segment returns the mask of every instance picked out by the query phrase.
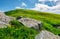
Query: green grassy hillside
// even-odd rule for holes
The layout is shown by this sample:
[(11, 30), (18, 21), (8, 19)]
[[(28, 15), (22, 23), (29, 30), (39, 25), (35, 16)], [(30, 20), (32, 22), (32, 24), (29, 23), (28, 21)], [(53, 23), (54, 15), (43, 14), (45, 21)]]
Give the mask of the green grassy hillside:
[(21, 9), (17, 9), (15, 10), (14, 10), (6, 12), (4, 13), (7, 15), (15, 17), (21, 16), (26, 17), (33, 18), (37, 20), (39, 20), (43, 22), (43, 29), (46, 29), (54, 33), (55, 34), (60, 34), (60, 29), (55, 28), (59, 25), (60, 25), (60, 15), (54, 14), (43, 12), (34, 11), (30, 10)]
[[(60, 35), (60, 29), (57, 28), (59, 24), (60, 25), (60, 15), (57, 15), (58, 14), (46, 13), (46, 12), (33, 11), (34, 10), (16, 9), (16, 10), (7, 11), (7, 12), (4, 13), (9, 16), (18, 17), (18, 16), (29, 17), (29, 18), (32, 18), (37, 20), (42, 21), (43, 25), (42, 29), (45, 29), (57, 35)], [(14, 26), (14, 28), (12, 27), (12, 28), (9, 28), (7, 29), (9, 33), (7, 35), (10, 36), (12, 34), (12, 36), (11, 39), (17, 36), (20, 36), (16, 38), (19, 39), (20, 38), (22, 39), (25, 38), (25, 39), (34, 39), (34, 36), (38, 33), (36, 30), (33, 29), (25, 28), (24, 25), (21, 26), (18, 22), (15, 22), (15, 21), (14, 22), (11, 22), (12, 24), (15, 24), (10, 26)], [(15, 36), (12, 33), (13, 33), (13, 31), (15, 31)], [(20, 27), (16, 30), (17, 27)], [(6, 29), (3, 29), (3, 31)], [(23, 36), (21, 37), (21, 35)], [(26, 35), (27, 37), (25, 37)], [(19, 33), (22, 33), (22, 34)], [(10, 37), (7, 37), (10, 38)], [(18, 26), (16, 27), (16, 26)], [(17, 32), (19, 32), (17, 33)], [(22, 27), (23, 26), (23, 27)], [(9, 30), (8, 29), (9, 29)], [(10, 34), (11, 33), (11, 34)], [(28, 35), (29, 35), (29, 36)]]
[(34, 30), (36, 29), (31, 29), (26, 27), (16, 20), (14, 20), (10, 22), (11, 26), (12, 27), (4, 28), (0, 28), (0, 39), (34, 39), (38, 32), (39, 31)]

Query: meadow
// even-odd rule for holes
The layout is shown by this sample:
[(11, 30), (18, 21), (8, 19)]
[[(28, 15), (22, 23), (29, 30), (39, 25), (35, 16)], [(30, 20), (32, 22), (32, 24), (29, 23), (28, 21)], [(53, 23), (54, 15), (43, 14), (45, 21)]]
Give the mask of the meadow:
[[(47, 30), (55, 34), (56, 35), (60, 35), (60, 29), (56, 28), (59, 26), (60, 26), (60, 15), (58, 14), (54, 14), (46, 12), (35, 11), (33, 10), (19, 9), (15, 9), (17, 10), (13, 10), (5, 12), (6, 15), (15, 17), (16, 18), (19, 16), (26, 17), (38, 20), (38, 21), (42, 21), (43, 25), (41, 30)], [(1, 32), (0, 38), (1, 38), (4, 39), (2, 38), (8, 39), (20, 39), (18, 38), (23, 39), (34, 39), (34, 38), (38, 33), (38, 31), (34, 30), (36, 29), (33, 29), (26, 27), (20, 23), (16, 20), (15, 21), (11, 21), (10, 25), (11, 24), (10, 26), (12, 27), (10, 27), (2, 29), (0, 29), (0, 34)], [(12, 25), (12, 24), (13, 24), (14, 25)], [(1, 36), (2, 34), (2, 37)], [(8, 37), (9, 38), (7, 38), (7, 37)]]

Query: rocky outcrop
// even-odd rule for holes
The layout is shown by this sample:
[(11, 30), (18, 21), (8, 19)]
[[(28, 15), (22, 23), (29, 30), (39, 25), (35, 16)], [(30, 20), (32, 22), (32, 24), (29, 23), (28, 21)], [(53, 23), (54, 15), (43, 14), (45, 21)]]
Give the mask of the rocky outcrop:
[(6, 16), (4, 13), (0, 12), (0, 21), (7, 23), (11, 22), (9, 21), (16, 19), (14, 17)]
[(56, 27), (59, 29), (60, 29), (60, 26)]
[(7, 16), (2, 12), (0, 12), (0, 28), (4, 27), (8, 25), (10, 21), (16, 19), (13, 17)]
[(4, 22), (0, 21), (0, 28), (7, 28), (7, 25), (10, 25)]
[[(24, 25), (30, 28), (34, 28), (38, 30), (42, 27), (42, 25), (41, 21), (38, 21), (34, 19), (28, 18), (23, 18), (19, 17), (18, 20), (20, 22)], [(19, 18), (20, 18), (20, 19), (19, 20)]]
[(48, 31), (44, 30), (40, 32), (35, 38), (36, 39), (60, 39), (60, 37), (56, 35), (55, 35), (52, 33)]

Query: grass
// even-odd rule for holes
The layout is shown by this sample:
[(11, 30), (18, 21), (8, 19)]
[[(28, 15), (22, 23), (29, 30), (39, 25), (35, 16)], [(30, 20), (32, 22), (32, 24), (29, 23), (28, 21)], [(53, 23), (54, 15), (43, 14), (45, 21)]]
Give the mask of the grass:
[[(42, 29), (48, 30), (49, 31), (57, 35), (59, 35), (60, 33), (60, 29), (57, 28), (60, 23), (60, 15), (56, 14), (49, 13), (45, 12), (42, 12), (30, 10), (20, 9), (15, 9), (17, 10), (13, 10), (5, 12), (6, 15), (16, 17), (17, 18), (19, 16), (27, 17), (32, 18), (37, 20), (42, 21), (43, 25)], [(11, 23), (10, 23), (12, 27), (11, 28), (1, 29), (0, 30), (2, 32), (0, 32), (2, 35), (1, 39), (2, 38), (9, 39), (34, 39), (34, 36), (39, 32), (34, 29), (31, 29), (26, 27), (20, 23), (15, 20), (16, 21), (11, 21)], [(1, 35), (0, 34), (0, 36), (1, 36)], [(9, 38), (7, 38), (7, 37), (8, 37)]]
[[(0, 39), (34, 39), (37, 33), (38, 33), (35, 29), (31, 29), (24, 26), (20, 23), (18, 21), (15, 20), (10, 22), (11, 23), (11, 27), (0, 29)], [(15, 25), (15, 23), (16, 23), (16, 24)]]

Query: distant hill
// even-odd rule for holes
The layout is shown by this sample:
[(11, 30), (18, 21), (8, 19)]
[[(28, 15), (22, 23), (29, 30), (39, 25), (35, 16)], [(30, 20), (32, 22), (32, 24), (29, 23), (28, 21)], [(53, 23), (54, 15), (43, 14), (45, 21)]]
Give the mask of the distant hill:
[(53, 33), (59, 35), (60, 33), (60, 29), (56, 28), (59, 26), (60, 26), (60, 15), (56, 14), (49, 13), (36, 11), (31, 10), (19, 9), (15, 9), (17, 10), (13, 10), (5, 12), (6, 15), (16, 17), (21, 16), (25, 17), (34, 18), (34, 19), (39, 20), (43, 22), (43, 28), (41, 29), (45, 29), (52, 32)]
[[(38, 20), (42, 22), (43, 26), (41, 30), (46, 30), (51, 32), (54, 33), (55, 35), (59, 35), (60, 36), (60, 14), (52, 14), (52, 13), (47, 13), (47, 12), (39, 12), (40, 11), (26, 10), (26, 9), (16, 9), (16, 10), (7, 11), (7, 12), (5, 12), (6, 15), (15, 17), (16, 19), (17, 17), (22, 16), (22, 17), (28, 17), (28, 18), (32, 18)], [(25, 33), (26, 33), (26, 36), (28, 36), (28, 37), (25, 38), (28, 39), (29, 38), (30, 39), (31, 38), (31, 39), (34, 39), (34, 36), (36, 36), (36, 35), (38, 32), (35, 30), (34, 29), (29, 29), (29, 28), (21, 27), (21, 26), (24, 26), (25, 25), (19, 24), (19, 22), (16, 21), (12, 21), (11, 24), (13, 24), (12, 26), (14, 25), (15, 28), (12, 27), (11, 31), (13, 29), (15, 29), (16, 27), (19, 27), (18, 30), (19, 31), (19, 29), (22, 29), (20, 32), (22, 32), (22, 31), (25, 32), (25, 33), (22, 33), (22, 34), (20, 33), (18, 34), (19, 36), (21, 37), (21, 35), (23, 35), (21, 39), (23, 38), (23, 36), (25, 36)], [(16, 33), (17, 31), (15, 32), (15, 36), (16, 36)], [(33, 36), (32, 36), (32, 33), (33, 33)], [(30, 36), (27, 35), (30, 34)], [(28, 31), (29, 33), (27, 33)], [(20, 36), (19, 34), (21, 34)], [(13, 37), (14, 37), (14, 34)], [(33, 30), (31, 31), (31, 30)], [(33, 32), (31, 33), (31, 32)], [(8, 29), (8, 28), (7, 28)], [(24, 28), (24, 29), (23, 28)], [(10, 30), (10, 29), (9, 30)], [(23, 30), (24, 30), (24, 31)], [(26, 31), (26, 32), (25, 31)], [(23, 34), (24, 34), (24, 35)]]

